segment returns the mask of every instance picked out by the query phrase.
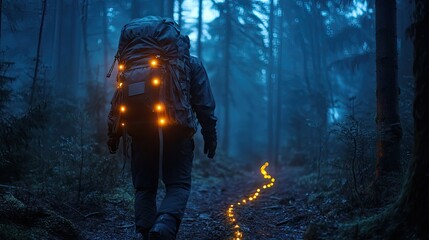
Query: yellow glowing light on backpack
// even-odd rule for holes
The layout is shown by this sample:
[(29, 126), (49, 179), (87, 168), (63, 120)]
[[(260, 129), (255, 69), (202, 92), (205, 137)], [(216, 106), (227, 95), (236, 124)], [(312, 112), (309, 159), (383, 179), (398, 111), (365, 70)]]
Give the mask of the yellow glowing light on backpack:
[(155, 78), (152, 80), (152, 84), (155, 86), (156, 86), (160, 85), (160, 81), (159, 78)]
[(163, 111), (164, 107), (161, 103), (159, 103), (155, 105), (155, 109), (158, 113), (159, 112)]
[(166, 119), (165, 118), (161, 118), (158, 120), (158, 124), (161, 126), (164, 126), (166, 123)]
[(158, 61), (159, 60), (154, 59), (150, 60), (150, 64), (152, 67), (156, 67), (158, 65)]

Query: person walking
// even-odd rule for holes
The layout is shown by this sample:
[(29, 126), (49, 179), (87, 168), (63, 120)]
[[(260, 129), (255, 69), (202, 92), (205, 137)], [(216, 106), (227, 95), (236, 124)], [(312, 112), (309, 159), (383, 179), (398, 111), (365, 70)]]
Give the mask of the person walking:
[[(189, 49), (189, 39), (181, 34), (174, 20), (157, 17), (146, 17), (127, 24), (122, 31), (117, 55), (119, 60), (118, 87), (111, 103), (111, 110), (108, 116), (108, 146), (111, 153), (116, 153), (119, 145), (119, 138), (131, 135), (131, 164), (132, 180), (135, 190), (135, 220), (136, 230), (141, 234), (143, 239), (175, 239), (184, 214), (191, 187), (191, 174), (195, 148), (193, 137), (196, 132), (197, 121), (200, 125), (204, 141), (204, 152), (210, 159), (216, 155), (217, 139), (215, 109), (215, 102), (206, 70), (200, 60), (183, 50)], [(166, 191), (164, 198), (157, 209), (156, 201), (159, 179), (164, 183)], [(178, 50), (169, 52), (171, 42), (175, 42)], [(163, 41), (165, 38), (174, 38), (174, 41)]]

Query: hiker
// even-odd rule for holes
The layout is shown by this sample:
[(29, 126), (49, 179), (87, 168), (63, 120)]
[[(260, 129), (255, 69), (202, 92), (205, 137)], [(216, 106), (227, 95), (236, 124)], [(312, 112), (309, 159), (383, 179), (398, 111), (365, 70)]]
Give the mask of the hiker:
[[(185, 210), (191, 187), (191, 175), (194, 146), (193, 136), (196, 131), (197, 119), (200, 124), (204, 142), (204, 152), (210, 158), (214, 158), (217, 144), (216, 123), (217, 119), (214, 115), (215, 104), (206, 70), (199, 59), (189, 55), (189, 38), (181, 34), (177, 24), (173, 20), (153, 16), (135, 20), (123, 27), (119, 44), (117, 57), (119, 62), (118, 87), (112, 100), (108, 121), (108, 146), (111, 153), (116, 153), (121, 136), (126, 153), (126, 135), (131, 136), (131, 165), (132, 179), (135, 190), (135, 220), (136, 230), (141, 234), (143, 239), (175, 239)], [(165, 184), (166, 194), (157, 210), (156, 199), (159, 178)]]

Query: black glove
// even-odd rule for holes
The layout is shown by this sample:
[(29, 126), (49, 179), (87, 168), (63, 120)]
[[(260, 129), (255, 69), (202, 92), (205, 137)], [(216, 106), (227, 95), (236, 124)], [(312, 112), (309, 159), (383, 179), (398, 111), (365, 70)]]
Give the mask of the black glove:
[(204, 154), (207, 154), (208, 158), (212, 159), (215, 155), (215, 153), (217, 146), (217, 141), (215, 139), (211, 139), (209, 140), (204, 140)]
[(109, 137), (107, 143), (109, 150), (109, 151), (111, 154), (115, 154), (118, 148), (119, 144), (119, 139), (114, 137)]

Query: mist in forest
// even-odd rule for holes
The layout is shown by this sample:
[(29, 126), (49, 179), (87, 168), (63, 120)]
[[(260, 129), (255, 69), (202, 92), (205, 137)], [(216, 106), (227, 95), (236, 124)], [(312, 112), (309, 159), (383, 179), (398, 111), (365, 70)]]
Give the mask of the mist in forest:
[[(102, 0), (2, 0), (0, 4), (0, 207), (0, 239), (139, 239), (134, 230), (134, 190), (131, 182), (129, 157), (121, 141), (118, 154), (109, 154), (107, 146), (107, 118), (111, 100), (117, 86), (118, 65), (114, 62), (122, 27), (133, 19), (152, 15), (170, 18), (179, 24), (181, 34), (190, 36), (190, 54), (199, 58), (207, 71), (216, 104), (217, 130), (217, 151), (214, 159), (208, 159), (203, 152), (204, 141), (199, 129), (195, 135), (195, 150), (191, 196), (177, 239), (239, 239), (239, 235), (245, 239), (328, 239), (341, 230), (338, 239), (395, 239), (390, 235), (374, 235), (367, 221), (379, 222), (377, 216), (389, 211), (389, 204), (400, 205), (408, 192), (404, 186), (415, 158), (416, 132), (413, 111), (417, 78), (413, 52), (419, 46), (414, 40), (428, 28), (415, 22), (427, 23), (428, 4), (423, 1), (339, 0), (126, 0), (122, 1)], [(395, 223), (401, 231), (400, 239), (427, 239), (429, 233), (422, 227), (410, 228), (408, 223)], [(234, 218), (227, 216), (231, 203), (236, 208)], [(416, 6), (422, 9), (420, 18), (415, 14)], [(348, 230), (343, 224), (355, 220)], [(263, 182), (275, 177), (270, 186)], [(112, 66), (113, 70), (110, 78), (105, 77)], [(240, 235), (234, 229), (234, 225), (241, 228)], [(423, 65), (429, 62), (419, 59)], [(428, 189), (423, 183), (420, 189)]]

